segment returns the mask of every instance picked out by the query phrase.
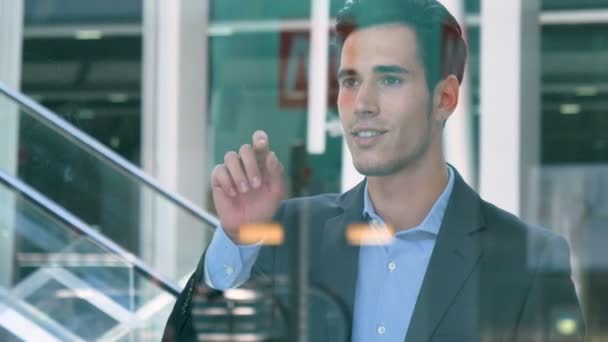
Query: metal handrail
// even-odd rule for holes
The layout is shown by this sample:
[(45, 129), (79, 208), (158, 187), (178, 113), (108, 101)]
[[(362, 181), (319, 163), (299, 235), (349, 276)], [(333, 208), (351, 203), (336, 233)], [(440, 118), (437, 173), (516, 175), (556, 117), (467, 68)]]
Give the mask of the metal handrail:
[(0, 170), (0, 183), (2, 183), (14, 191), (17, 192), (38, 205), (61, 221), (70, 229), (89, 238), (94, 242), (100, 245), (124, 260), (125, 262), (134, 267), (137, 272), (163, 289), (176, 297), (181, 293), (180, 287), (153, 270), (141, 260), (121, 247), (113, 241), (91, 228), (85, 223), (63, 208), (18, 179)]
[(128, 161), (87, 134), (80, 130), (51, 111), (25, 95), (12, 89), (0, 81), (0, 93), (2, 93), (25, 108), (40, 121), (42, 121), (56, 130), (83, 144), (85, 148), (100, 158), (105, 160), (128, 175), (147, 185), (169, 201), (210, 225), (212, 229), (219, 225), (219, 220), (213, 215), (201, 209), (188, 200), (177, 194), (167, 191), (151, 177), (145, 173), (139, 168)]

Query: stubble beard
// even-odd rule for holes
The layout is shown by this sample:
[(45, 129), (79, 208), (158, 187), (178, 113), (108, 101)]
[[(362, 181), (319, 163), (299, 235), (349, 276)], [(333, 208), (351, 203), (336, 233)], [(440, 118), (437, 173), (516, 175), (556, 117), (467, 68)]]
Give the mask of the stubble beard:
[[(407, 169), (411, 169), (424, 158), (428, 151), (433, 138), (432, 133), (432, 124), (431, 119), (432, 114), (429, 109), (428, 118), (425, 134), (421, 137), (421, 141), (413, 152), (398, 156), (398, 158), (384, 162), (383, 160), (371, 165), (363, 165), (357, 162), (357, 158), (353, 153), (353, 163), (356, 170), (364, 176), (379, 177), (391, 176)], [(380, 155), (383, 152), (379, 152)]]
[(355, 161), (354, 164), (355, 169), (364, 176), (383, 177), (396, 174), (403, 170), (412, 168), (424, 157), (428, 150), (430, 145), (430, 138), (428, 132), (424, 137), (422, 144), (418, 145), (415, 151), (402, 156), (396, 159), (390, 160), (387, 162), (380, 161), (372, 165), (363, 165)]

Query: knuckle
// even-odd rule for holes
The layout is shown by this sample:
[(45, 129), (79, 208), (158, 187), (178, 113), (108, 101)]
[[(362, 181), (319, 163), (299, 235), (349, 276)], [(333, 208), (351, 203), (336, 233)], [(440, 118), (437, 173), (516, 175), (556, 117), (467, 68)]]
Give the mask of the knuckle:
[(224, 178), (222, 178), (219, 183), (221, 187), (227, 190), (230, 190), (232, 187), (232, 181), (230, 178), (226, 177)]

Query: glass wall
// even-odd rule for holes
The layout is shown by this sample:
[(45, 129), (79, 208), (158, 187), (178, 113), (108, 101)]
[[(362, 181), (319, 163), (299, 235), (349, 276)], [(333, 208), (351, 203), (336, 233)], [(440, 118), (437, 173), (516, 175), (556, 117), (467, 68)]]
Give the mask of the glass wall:
[[(140, 165), (141, 136), (142, 4), (141, 0), (90, 2), (63, 0), (51, 0), (47, 1), (25, 0), (25, 8), (22, 74), (22, 91), (46, 107), (57, 113), (71, 124), (93, 137), (135, 165)], [(126, 186), (115, 187), (114, 181), (80, 158), (78, 153), (65, 148), (60, 142), (55, 141), (28, 116), (23, 116), (20, 125), (20, 150), (19, 171), (20, 177), (91, 225), (100, 228), (103, 233), (129, 250), (138, 253), (140, 244), (138, 227), (139, 197), (137, 188)], [(130, 215), (119, 215), (123, 220), (112, 214), (114, 202), (118, 202)]]
[[(605, 317), (602, 289), (606, 289), (604, 268), (598, 261), (606, 258), (598, 246), (608, 238), (604, 234), (605, 216), (602, 196), (608, 174), (605, 169), (608, 157), (607, 144), (608, 121), (604, 112), (606, 73), (603, 52), (606, 46), (604, 31), (608, 16), (601, 18), (608, 1), (541, 1), (541, 68), (538, 72), (541, 79), (541, 129), (536, 138), (541, 149), (540, 166), (528, 175), (534, 184), (523, 192), (533, 200), (528, 208), (523, 208), (521, 215), (528, 222), (548, 227), (566, 238), (572, 251), (573, 278), (587, 318), (589, 335), (598, 338), (606, 325), (600, 317)], [(304, 185), (308, 193), (339, 192), (341, 172), (341, 137), (328, 134), (328, 149), (322, 156), (298, 153), (306, 143), (306, 60), (309, 53), (307, 42), (299, 43), (298, 36), (304, 41), (309, 13), (308, 2), (282, 2), (276, 4), (265, 1), (236, 4), (226, 1), (216, 1), (212, 3), (210, 37), (210, 138), (213, 142), (211, 166), (222, 162), (225, 153), (249, 142), (253, 130), (262, 129), (269, 133), (271, 145), (285, 165), (291, 191), (285, 197), (300, 195), (298, 182), (301, 171), (307, 170)], [(480, 37), (482, 28), (480, 24), (481, 1), (467, 0), (464, 4), (470, 58), (467, 66), (470, 88), (473, 165), (477, 170), (480, 165), (480, 124), (484, 113), (480, 113)], [(330, 97), (327, 121), (338, 120), (337, 109)], [(332, 19), (342, 1), (331, 1)], [(595, 13), (592, 19), (583, 19), (587, 10)], [(330, 69), (337, 62), (330, 55)], [(305, 163), (293, 161), (303, 156)], [(293, 89), (291, 101), (285, 101)], [(304, 168), (293, 168), (305, 164)]]
[[(568, 238), (571, 246), (574, 274), (579, 292), (582, 296), (590, 335), (600, 340), (605, 336), (607, 324), (605, 319), (607, 298), (605, 293), (608, 275), (605, 261), (608, 255), (602, 246), (607, 240), (606, 232), (608, 211), (606, 195), (608, 180), (608, 121), (605, 104), (608, 94), (605, 84), (608, 80), (608, 67), (605, 56), (608, 50), (606, 23), (598, 22), (576, 25), (543, 25), (542, 62), (542, 131), (541, 135), (542, 167), (532, 176), (538, 185), (536, 191), (530, 191), (536, 196), (538, 204), (531, 209), (531, 218), (544, 225), (552, 228)], [(580, 4), (584, 8), (594, 5), (606, 7), (601, 1), (587, 1)], [(562, 2), (561, 6), (567, 7), (567, 2)]]
[[(573, 284), (581, 302), (590, 341), (603, 341), (608, 336), (608, 254), (604, 245), (608, 241), (608, 0), (540, 0), (540, 130), (531, 137), (516, 137), (526, 144), (540, 146), (539, 164), (531, 172), (521, 170), (529, 185), (520, 190), (529, 203), (518, 213), (528, 224), (543, 226), (564, 237), (569, 245)], [(322, 154), (307, 153), (311, 0), (209, 0), (208, 30), (187, 36), (207, 41), (207, 100), (199, 114), (206, 117), (205, 138), (209, 142), (204, 166), (208, 170), (223, 162), (226, 153), (250, 142), (254, 130), (265, 130), (271, 147), (285, 167), (286, 198), (340, 192), (344, 174), (343, 138), (337, 104), (340, 51), (330, 30), (326, 129), (317, 133), (326, 137), (326, 148)], [(143, 146), (142, 79), (155, 79), (157, 75), (143, 75), (142, 42), (144, 2), (140, 0), (107, 0), (94, 2), (76, 0), (25, 0), (22, 91), (137, 166), (142, 166), (142, 150), (155, 156), (159, 146)], [(357, 259), (353, 251), (372, 251), (361, 247), (360, 225), (345, 243), (333, 249), (327, 245), (338, 241), (323, 224), (313, 225), (320, 233), (309, 240), (292, 234), (283, 236), (282, 246), (266, 246), (259, 258), (272, 256), (279, 277), (262, 277), (256, 285), (263, 296), (251, 292), (226, 292), (227, 303), (208, 302), (204, 296), (194, 301), (194, 328), (211, 335), (237, 326), (245, 330), (253, 325), (246, 320), (259, 311), (290, 329), (276, 328), (273, 334), (289, 333), (299, 324), (283, 315), (294, 304), (311, 324), (325, 324), (328, 335), (338, 340), (356, 333), (355, 324), (366, 320), (366, 315), (353, 316), (356, 286), (365, 287), (370, 278), (389, 280), (401, 271), (401, 264), (392, 258), (408, 261), (394, 243), (375, 259)], [(73, 144), (68, 136), (58, 133), (32, 118), (27, 108), (20, 108), (18, 176), (86, 223), (135, 254), (146, 248), (154, 258), (155, 246), (163, 245), (163, 230), (179, 221), (181, 226), (209, 230), (201, 221), (135, 181), (125, 181), (122, 173), (88, 155), (86, 147)], [(482, 113), (482, 0), (462, 0), (469, 58), (467, 66), (470, 105), (465, 114), (471, 129), (470, 143), (474, 173), (478, 173), (485, 160), (481, 159), (482, 121), (494, 113)], [(498, 279), (480, 280), (472, 272), (474, 287), (463, 287), (471, 297), (494, 294), (488, 297), (501, 299), (501, 293), (521, 285), (498, 267), (511, 265), (507, 261), (495, 267)], [(581, 328), (571, 308), (552, 311), (545, 322), (553, 337), (567, 340)], [(475, 246), (440, 255), (445, 263), (439, 268), (447, 272), (462, 266), (493, 268), (483, 262), (466, 264), (476, 260)], [(441, 279), (442, 272), (423, 270), (418, 280), (436, 277), (435, 287), (420, 294), (422, 300), (444, 295), (461, 274)], [(428, 242), (432, 249), (461, 239), (454, 236), (429, 238), (429, 231), (415, 231), (408, 236), (423, 250)], [(485, 318), (469, 307), (463, 313), (445, 310), (447, 319), (479, 324)], [(462, 323), (439, 330), (438, 338), (469, 340)], [(41, 251), (17, 234), (15, 256), (25, 258)], [(375, 305), (375, 300), (389, 291), (383, 284), (367, 288), (369, 299), (359, 313)], [(374, 321), (370, 336), (392, 334), (389, 322)], [(513, 260), (522, 262), (537, 251), (531, 244), (512, 253)], [(322, 215), (299, 208), (297, 224), (307, 223)], [(299, 283), (309, 285), (310, 298), (298, 302), (293, 293), (300, 293)], [(329, 0), (331, 24), (345, 0)], [(15, 283), (36, 271), (31, 265), (15, 271)], [(315, 284), (318, 279), (328, 279), (340, 285), (339, 291)], [(380, 217), (356, 217), (376, 228)], [(218, 269), (229, 275), (236, 269), (227, 262)], [(437, 306), (417, 310), (433, 316)], [(364, 272), (359, 267), (361, 260), (372, 260)], [(345, 221), (329, 221), (328, 227), (342, 226)], [(177, 150), (197, 150), (197, 146), (177, 146)], [(403, 278), (408, 285), (416, 265)], [(491, 241), (498, 252), (504, 240)], [(463, 306), (462, 297), (454, 296), (454, 304)], [(319, 266), (303, 273), (299, 267)], [(341, 303), (341, 297), (350, 296), (351, 302)], [(364, 277), (378, 269), (378, 277)], [(212, 201), (206, 201), (210, 211), (215, 211)], [(204, 275), (196, 279), (204, 287)], [(496, 309), (491, 314), (510, 314)], [(340, 261), (355, 260), (355, 266)], [(479, 191), (479, 183), (469, 184)], [(271, 311), (261, 305), (271, 303)], [(253, 304), (247, 298), (261, 299)], [(415, 320), (419, 327), (427, 322)]]

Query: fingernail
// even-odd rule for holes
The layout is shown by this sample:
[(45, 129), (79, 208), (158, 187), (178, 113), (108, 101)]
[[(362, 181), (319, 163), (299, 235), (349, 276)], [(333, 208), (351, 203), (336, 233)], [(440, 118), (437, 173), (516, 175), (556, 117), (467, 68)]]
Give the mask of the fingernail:
[(246, 182), (241, 182), (240, 185), (240, 191), (243, 193), (247, 192), (249, 190), (247, 185)]
[(261, 184), (261, 182), (260, 178), (256, 176), (252, 179), (252, 183), (253, 187), (257, 189)]
[(232, 187), (229, 192), (229, 194), (231, 197), (235, 197), (237, 194), (236, 192)]

